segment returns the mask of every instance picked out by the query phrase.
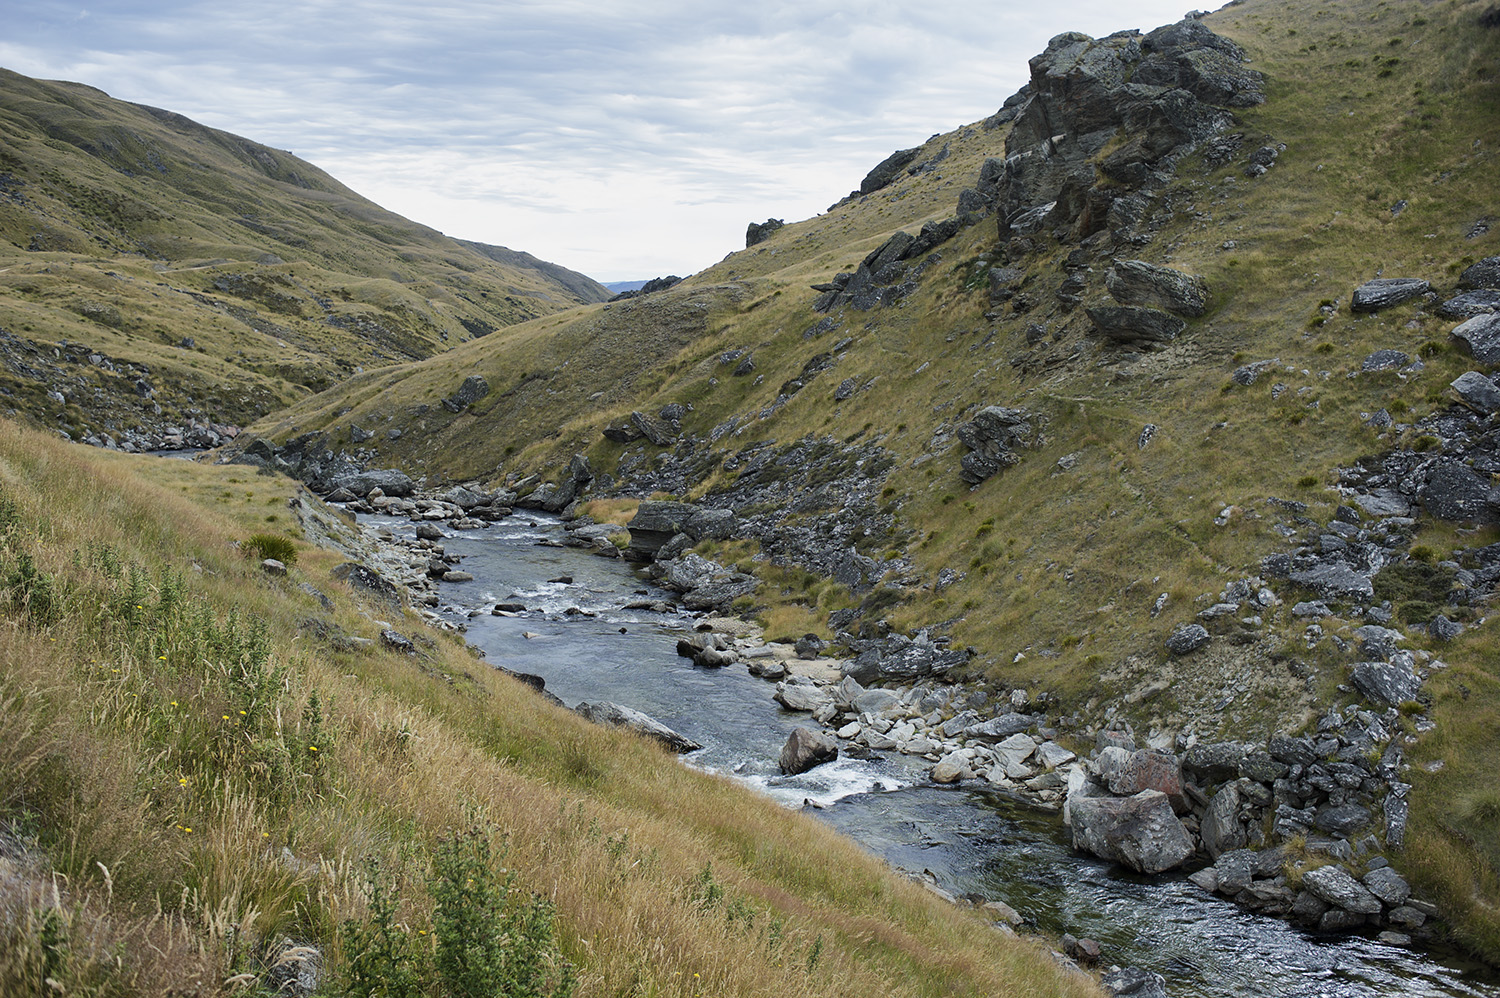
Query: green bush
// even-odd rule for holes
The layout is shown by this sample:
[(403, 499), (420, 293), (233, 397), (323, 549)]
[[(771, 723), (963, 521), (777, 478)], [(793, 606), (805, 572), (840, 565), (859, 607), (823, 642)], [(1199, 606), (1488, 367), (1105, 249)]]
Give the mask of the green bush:
[(254, 534), (242, 543), (242, 548), (247, 552), (255, 555), (261, 559), (274, 559), (288, 566), (295, 564), (297, 557), (297, 553), (294, 542), (288, 537), (278, 534)]

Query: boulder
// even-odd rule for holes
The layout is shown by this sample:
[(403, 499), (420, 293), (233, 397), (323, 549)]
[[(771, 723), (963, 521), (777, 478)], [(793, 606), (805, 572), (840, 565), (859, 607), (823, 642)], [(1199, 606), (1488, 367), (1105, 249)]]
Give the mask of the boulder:
[(1100, 979), (1100, 983), (1106, 993), (1117, 998), (1169, 998), (1164, 978), (1160, 975), (1137, 967), (1114, 968)]
[(655, 446), (670, 446), (676, 439), (679, 431), (668, 421), (652, 415), (638, 411), (632, 411), (629, 418), (630, 425)]
[(1369, 574), (1357, 571), (1341, 561), (1322, 561), (1307, 567), (1291, 571), (1288, 576), (1291, 581), (1307, 587), (1326, 598), (1339, 599), (1370, 600), (1374, 597), (1373, 583)]
[(1406, 657), (1399, 657), (1390, 662), (1358, 662), (1352, 667), (1351, 682), (1366, 698), (1377, 704), (1396, 705), (1416, 699), (1421, 689), (1421, 680), (1413, 673)]
[(396, 469), (368, 471), (340, 478), (334, 484), (362, 498), (367, 496), (373, 490), (378, 488), (385, 496), (400, 498), (410, 496), (415, 489), (415, 484), (408, 476)]
[(1387, 348), (1375, 351), (1366, 357), (1361, 365), (1361, 373), (1376, 373), (1384, 371), (1399, 369), (1409, 364), (1411, 360), (1410, 356), (1399, 350)]
[(859, 195), (867, 195), (886, 186), (899, 177), (901, 173), (921, 152), (921, 147), (895, 151), (870, 171), (862, 181), (858, 191)]
[(1106, 781), (1111, 792), (1120, 796), (1131, 796), (1145, 790), (1154, 790), (1180, 800), (1183, 791), (1180, 762), (1175, 756), (1145, 749), (1134, 752), (1121, 767), (1110, 774)]
[(1179, 627), (1167, 638), (1166, 643), (1167, 650), (1174, 656), (1179, 656), (1189, 654), (1202, 648), (1210, 642), (1211, 638), (1208, 632), (1202, 625), (1194, 623)]
[(1325, 807), (1318, 811), (1314, 818), (1314, 825), (1320, 830), (1342, 839), (1349, 839), (1361, 829), (1369, 825), (1372, 816), (1368, 809), (1352, 804)]
[(1116, 260), (1106, 277), (1106, 287), (1113, 298), (1122, 305), (1143, 306), (1165, 310), (1182, 316), (1199, 317), (1206, 312), (1208, 297), (1208, 288), (1204, 278), (1170, 268), (1158, 266), (1138, 260)]
[(490, 387), (486, 379), (478, 375), (468, 376), (453, 395), (441, 402), (442, 406), (450, 412), (457, 413), (466, 409), (471, 405), (487, 396), (490, 391)]
[(750, 222), (747, 228), (745, 243), (747, 249), (767, 239), (776, 231), (784, 226), (784, 220), (769, 218), (763, 223)]
[(1332, 907), (1359, 914), (1379, 914), (1382, 909), (1381, 901), (1340, 866), (1330, 865), (1306, 871), (1302, 876), (1302, 884), (1305, 889)]
[(1038, 724), (1039, 718), (1034, 715), (1008, 713), (971, 726), (965, 729), (963, 733), (965, 738), (999, 741), (1032, 728)]
[(1054, 741), (1049, 740), (1038, 746), (1035, 754), (1038, 762), (1047, 769), (1055, 769), (1077, 758), (1075, 753)]
[(1454, 458), (1441, 458), (1432, 464), (1419, 490), (1418, 495), (1425, 510), (1436, 518), (1474, 524), (1493, 524), (1500, 521), (1500, 513), (1489, 500), (1492, 485), (1488, 474), (1483, 474)]
[(1500, 289), (1500, 256), (1491, 256), (1471, 265), (1462, 272), (1458, 282), (1461, 287), (1471, 289)]
[(1164, 311), (1136, 306), (1115, 305), (1090, 307), (1085, 310), (1097, 333), (1107, 339), (1117, 342), (1131, 344), (1172, 341), (1182, 332), (1186, 325), (1184, 320)]
[(1467, 320), (1452, 330), (1450, 335), (1464, 352), (1483, 364), (1500, 364), (1500, 313), (1486, 313)]
[(794, 729), (781, 750), (778, 762), (781, 772), (788, 775), (800, 774), (824, 763), (835, 760), (839, 754), (839, 748), (836, 740), (823, 732), (800, 726)]
[(614, 703), (601, 701), (596, 703), (581, 702), (573, 710), (593, 723), (625, 728), (657, 741), (674, 751), (681, 753), (694, 751), (701, 748), (700, 744), (684, 736), (640, 711)]
[(1432, 288), (1426, 280), (1411, 278), (1383, 278), (1369, 281), (1354, 290), (1351, 303), (1351, 310), (1357, 312), (1371, 312), (1405, 303), (1428, 293)]
[(1487, 415), (1500, 411), (1500, 390), (1491, 379), (1475, 371), (1470, 371), (1461, 375), (1449, 385), (1465, 405), (1482, 415)]
[(1190, 747), (1183, 757), (1183, 767), (1199, 774), (1208, 782), (1213, 783), (1236, 778), (1241, 760), (1248, 754), (1245, 746), (1238, 742), (1221, 742), (1213, 743), (1199, 742)]
[(1410, 887), (1407, 881), (1390, 867), (1383, 867), (1367, 872), (1362, 879), (1364, 886), (1387, 906), (1396, 907), (1402, 906), (1410, 895)]
[(1234, 782), (1223, 786), (1210, 801), (1200, 824), (1200, 836), (1204, 849), (1212, 859), (1226, 852), (1243, 848), (1247, 843), (1246, 831), (1238, 819), (1241, 799), (1238, 787)]
[(774, 699), (790, 710), (814, 712), (833, 703), (833, 695), (824, 687), (807, 677), (793, 676), (778, 683)]
[(1467, 319), (1484, 314), (1500, 311), (1500, 291), (1486, 289), (1462, 293), (1439, 304), (1435, 310), (1439, 316), (1451, 319)]
[(1129, 798), (1070, 798), (1070, 815), (1074, 847), (1128, 867), (1142, 873), (1155, 874), (1178, 866), (1192, 856), (1194, 849), (1191, 837), (1173, 812), (1165, 794), (1147, 789)]
[(1036, 439), (1036, 431), (1031, 421), (1033, 416), (1024, 409), (989, 406), (979, 411), (971, 421), (958, 425), (957, 434), (960, 441), (971, 450), (961, 460), (960, 477), (974, 485), (984, 481), (1002, 469), (1019, 463), (1020, 458), (1015, 450), (1033, 445)]

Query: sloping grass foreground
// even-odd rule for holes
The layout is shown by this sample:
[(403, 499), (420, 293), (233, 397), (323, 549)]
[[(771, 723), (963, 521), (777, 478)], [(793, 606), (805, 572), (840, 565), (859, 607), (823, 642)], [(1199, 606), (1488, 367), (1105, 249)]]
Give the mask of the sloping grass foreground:
[[(267, 577), (235, 542), (282, 527), (293, 484), (267, 476), (225, 485), (234, 470), (110, 455), (0, 422), (0, 993), (136, 994), (265, 993), (316, 958), (322, 994), (460, 994), (477, 979), (521, 993), (599, 995), (1082, 995), (1096, 993), (1087, 979), (1063, 973), (1040, 947), (1003, 937), (975, 914), (948, 906), (808, 817), (786, 811), (732, 783), (698, 773), (645, 742), (593, 727), (478, 662), (453, 638), (422, 640), (414, 657), (316, 635), (375, 636), (379, 626), (328, 573), (340, 558), (302, 543), (289, 577)], [(417, 629), (380, 607), (393, 626)]]

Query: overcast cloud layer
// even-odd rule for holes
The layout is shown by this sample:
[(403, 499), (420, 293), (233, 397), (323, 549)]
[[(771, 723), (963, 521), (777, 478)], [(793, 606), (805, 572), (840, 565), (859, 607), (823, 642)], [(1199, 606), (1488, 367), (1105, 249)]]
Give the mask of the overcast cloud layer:
[(575, 0), (437, 0), (419, 5), (388, 0), (111, 0), (87, 6), (50, 0), (12, 1), (0, 50), (0, 65), (29, 76), (85, 82), (121, 99), (158, 106), (300, 156), (391, 210), (456, 236), (522, 249), (606, 281), (695, 272), (743, 245), (745, 224), (772, 216), (795, 220), (812, 216), (858, 185), (865, 172), (891, 151), (989, 115), (1027, 79), (1027, 62), (1054, 34), (1073, 29), (1097, 36), (1176, 21), (1187, 9), (1175, 0), (960, 3), (954, 0), (848, 3), (763, 1), (759, 6), (666, 0), (613, 4)]

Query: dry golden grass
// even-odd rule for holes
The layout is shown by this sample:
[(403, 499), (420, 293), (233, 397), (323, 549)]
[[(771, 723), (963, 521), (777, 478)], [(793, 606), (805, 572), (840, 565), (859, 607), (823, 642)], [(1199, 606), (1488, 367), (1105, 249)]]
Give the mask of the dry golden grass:
[[(265, 976), (283, 937), (320, 946), (334, 968), (347, 958), (341, 924), (366, 914), (361, 859), (415, 872), (445, 829), (487, 828), (526, 887), (555, 902), (564, 953), (580, 968), (580, 994), (699, 995), (716, 994), (1087, 995), (1091, 982), (1062, 973), (1039, 947), (1005, 939), (975, 914), (949, 907), (809, 817), (784, 810), (729, 781), (697, 773), (649, 743), (590, 725), (477, 662), (448, 638), (415, 660), (381, 651), (336, 652), (296, 629), (299, 618), (322, 613), (295, 585), (264, 579), (230, 542), (263, 524), (264, 498), (296, 486), (260, 475), (234, 486), (235, 502), (200, 507), (243, 468), (179, 465), (89, 451), (0, 423), (0, 495), (6, 507), (1, 578), (10, 579), (23, 551), (50, 581), (55, 614), (7, 587), (0, 651), (0, 814), (36, 871), (0, 899), (17, 911), (1, 972), (7, 987), (29, 987), (43, 975), (120, 994), (154, 993), (157, 982), (172, 981), (182, 994), (216, 994)], [(375, 627), (327, 573), (335, 560), (305, 547), (293, 573), (336, 599), (331, 621), (357, 635)], [(262, 669), (251, 652), (216, 651), (184, 628), (231, 634), (230, 607), (241, 621), (262, 620), (269, 643)], [(413, 931), (431, 922), (431, 898), (413, 885), (401, 909)], [(120, 598), (141, 599), (139, 615)], [(133, 589), (130, 565), (144, 570)]]

